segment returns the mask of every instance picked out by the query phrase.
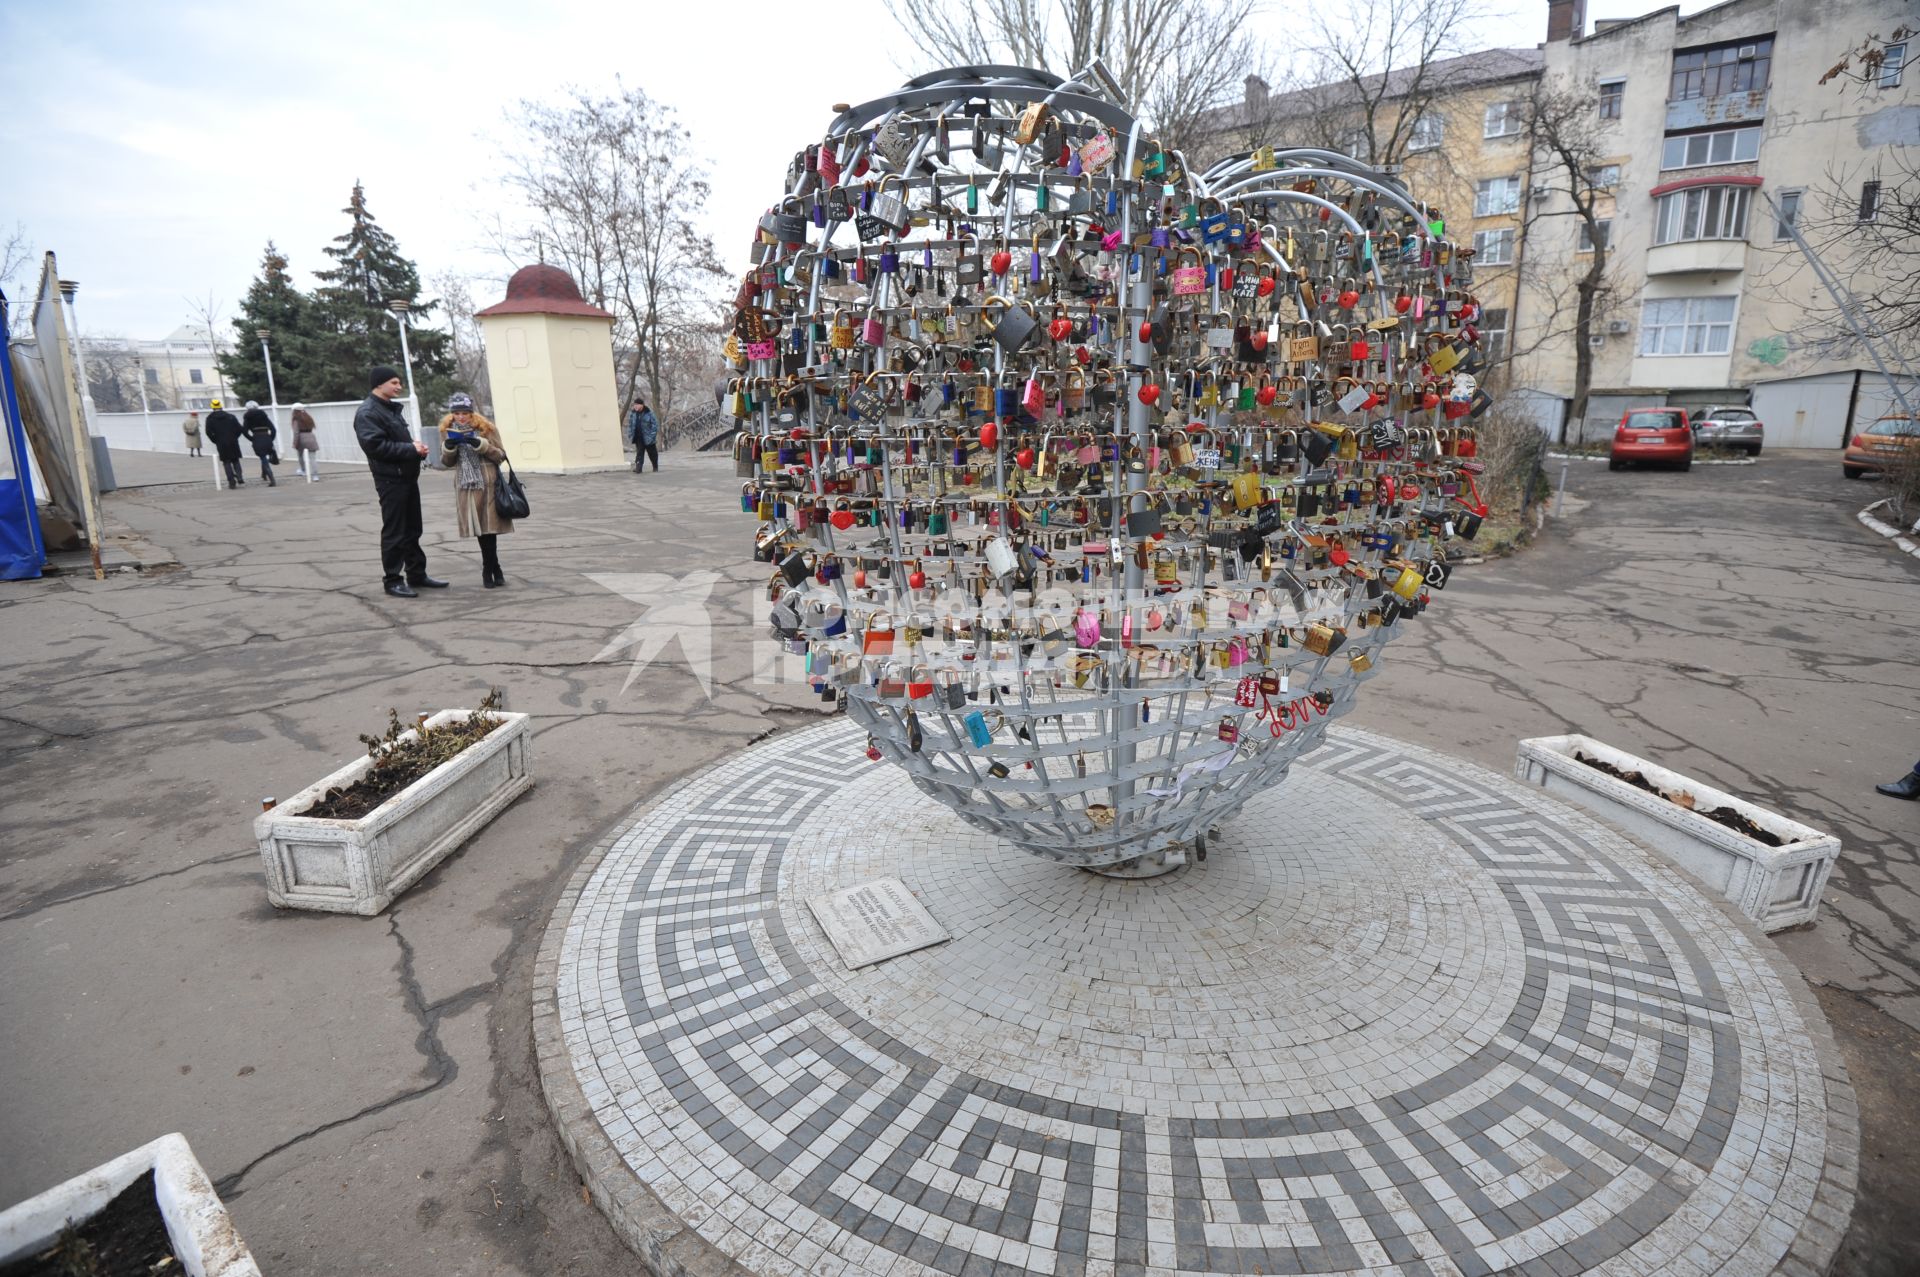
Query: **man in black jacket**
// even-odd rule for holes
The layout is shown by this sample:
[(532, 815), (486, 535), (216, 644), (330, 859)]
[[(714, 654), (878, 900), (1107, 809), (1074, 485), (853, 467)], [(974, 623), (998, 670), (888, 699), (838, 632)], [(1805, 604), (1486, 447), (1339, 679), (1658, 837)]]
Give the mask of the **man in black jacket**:
[(372, 391), (356, 412), (354, 427), (359, 444), (369, 460), (382, 514), (381, 552), (385, 593), (400, 597), (417, 597), (416, 588), (444, 588), (448, 583), (428, 576), (426, 558), (419, 544), (423, 528), (418, 482), (421, 460), (429, 453), (426, 444), (414, 440), (402, 411), (392, 402), (405, 392), (399, 374), (391, 367), (377, 367), (370, 372)]
[(272, 461), (277, 460), (277, 452), (274, 446), (277, 435), (277, 429), (271, 417), (254, 401), (247, 402), (242, 420), (243, 430), (261, 464), (262, 477), (269, 486), (278, 486), (271, 465)]
[(211, 411), (206, 419), (205, 436), (215, 447), (223, 469), (229, 489), (244, 485), (241, 469), (240, 441), (243, 434), (241, 423), (233, 414), (224, 410), (219, 399), (211, 400)]

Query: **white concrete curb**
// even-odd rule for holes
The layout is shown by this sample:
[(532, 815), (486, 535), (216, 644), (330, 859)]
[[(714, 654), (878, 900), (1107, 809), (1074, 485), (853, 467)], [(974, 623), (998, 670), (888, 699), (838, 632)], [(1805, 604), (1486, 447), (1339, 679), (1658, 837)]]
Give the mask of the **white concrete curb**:
[(0, 1213), (0, 1264), (7, 1264), (47, 1248), (69, 1222), (85, 1222), (147, 1170), (153, 1170), (156, 1202), (186, 1277), (260, 1277), (260, 1270), (182, 1134), (166, 1134)]
[[(1899, 549), (1920, 558), (1920, 543), (1899, 528), (1876, 517), (1872, 512), (1888, 505), (1888, 500), (1882, 499), (1859, 511), (1856, 517), (1866, 527), (1882, 536), (1892, 540)], [(1920, 534), (1920, 524), (1916, 524), (1915, 532)]]
[[(1723, 460), (1717, 459), (1696, 459), (1693, 464), (1699, 466), (1745, 466), (1758, 464), (1759, 457), (1749, 457)], [(1546, 455), (1548, 459), (1596, 462), (1603, 462), (1610, 459), (1606, 454), (1589, 456), (1574, 454), (1557, 453), (1549, 451)]]

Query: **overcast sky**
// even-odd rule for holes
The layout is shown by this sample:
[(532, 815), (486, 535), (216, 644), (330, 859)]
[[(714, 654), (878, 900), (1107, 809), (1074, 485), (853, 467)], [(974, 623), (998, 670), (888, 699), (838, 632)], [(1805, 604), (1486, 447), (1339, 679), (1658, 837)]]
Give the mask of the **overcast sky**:
[[(188, 319), (188, 298), (214, 297), (230, 319), (270, 238), (289, 256), (302, 287), (345, 222), (340, 212), (356, 179), (364, 181), (371, 209), (427, 277), (448, 269), (503, 279), (506, 265), (485, 247), (479, 219), (509, 202), (499, 186), (507, 110), (521, 98), (552, 98), (571, 86), (610, 90), (616, 75), (678, 109), (708, 160), (714, 190), (705, 221), (729, 264), (743, 270), (755, 218), (777, 195), (789, 156), (825, 131), (834, 102), (867, 100), (899, 85), (914, 57), (880, 0), (610, 4), (600, 0), (277, 3), (180, 3), (0, 0), (0, 61), (7, 89), (0, 121), (0, 236), (20, 222), (37, 248), (57, 251), (63, 275), (81, 281), (77, 310), (85, 332), (158, 338)], [(1537, 45), (1545, 36), (1545, 0), (1491, 0), (1509, 11), (1480, 22), (1468, 36), (1472, 47)], [(1266, 36), (1279, 46), (1309, 0), (1270, 0)], [(1650, 12), (1658, 3), (1591, 0), (1588, 19)], [(497, 282), (474, 287), (478, 305), (498, 299)], [(37, 266), (7, 291), (13, 298), (31, 289)]]

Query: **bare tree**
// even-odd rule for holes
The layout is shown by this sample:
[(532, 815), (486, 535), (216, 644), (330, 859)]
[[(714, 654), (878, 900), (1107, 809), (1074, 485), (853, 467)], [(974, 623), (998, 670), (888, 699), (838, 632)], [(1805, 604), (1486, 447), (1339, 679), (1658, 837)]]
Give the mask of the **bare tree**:
[(578, 89), (560, 106), (522, 101), (512, 123), (533, 145), (515, 155), (508, 181), (526, 201), (528, 219), (497, 242), (504, 255), (521, 262), (553, 253), (574, 276), (588, 299), (616, 315), (615, 348), (638, 352), (622, 392), (625, 403), (642, 381), (656, 386), (666, 379), (667, 345), (675, 329), (704, 316), (705, 305), (726, 275), (710, 238), (695, 228), (711, 191), (702, 165), (692, 153), (692, 138), (673, 113), (640, 90), (618, 85), (614, 94), (602, 97)]
[(1248, 77), (1266, 73), (1269, 57), (1256, 34), (1263, 9), (1261, 0), (1223, 0), (1203, 5), (1184, 0), (988, 0), (960, 6), (944, 0), (902, 0), (893, 10), (896, 21), (921, 55), (946, 65), (1013, 63), (1071, 76), (1101, 58), (1114, 76), (1130, 107), (1150, 119), (1164, 145), (1187, 152), (1203, 143), (1202, 115), (1242, 92)]
[(27, 335), (30, 327), (32, 306), (23, 304), (27, 277), (22, 273), (36, 257), (24, 223), (17, 223), (0, 241), (0, 291), (5, 291), (9, 304), (9, 319), (13, 337), (20, 339)]
[(142, 405), (140, 379), (142, 375), (137, 348), (122, 336), (82, 338), (81, 346), (89, 392), (98, 411), (115, 413), (140, 411)]
[[(1564, 78), (1537, 81), (1525, 107), (1525, 128), (1532, 147), (1530, 185), (1547, 193), (1543, 200), (1528, 199), (1522, 239), (1530, 242), (1538, 225), (1570, 217), (1586, 235), (1585, 269), (1576, 273), (1533, 274), (1533, 298), (1551, 307), (1548, 317), (1530, 316), (1530, 323), (1545, 339), (1570, 338), (1574, 347), (1574, 379), (1567, 421), (1584, 425), (1592, 381), (1593, 353), (1591, 338), (1609, 313), (1616, 293), (1609, 273), (1610, 249), (1603, 210), (1611, 197), (1608, 186), (1596, 181), (1611, 148), (1600, 136), (1594, 99)], [(1571, 285), (1571, 317), (1567, 314), (1560, 283)]]
[(210, 291), (204, 300), (193, 298), (185, 298), (189, 317), (199, 331), (206, 334), (209, 345), (209, 354), (217, 375), (219, 397), (224, 401), (226, 397), (226, 386), (223, 373), (219, 371), (220, 344), (216, 335), (222, 327), (222, 305)]
[[(1462, 31), (1487, 10), (1484, 0), (1379, 0), (1362, 6), (1315, 6), (1304, 58), (1286, 91), (1269, 98), (1268, 114), (1286, 119), (1292, 139), (1338, 150), (1382, 166), (1400, 165), (1410, 153), (1436, 144), (1429, 131), (1438, 106), (1470, 75), (1484, 74), (1479, 68), (1460, 62)], [(1260, 136), (1256, 142), (1273, 142), (1273, 136)]]
[(491, 388), (483, 341), (474, 314), (470, 277), (448, 269), (433, 277), (429, 282), (439, 295), (448, 326), (455, 378), (459, 387), (475, 397), (476, 401), (491, 408)]
[(1888, 36), (1869, 35), (1857, 46), (1849, 51), (1821, 77), (1818, 84), (1825, 85), (1837, 79), (1863, 86), (1877, 83), (1882, 73), (1889, 45), (1906, 41), (1916, 34), (1916, 28), (1902, 24), (1894, 28)]

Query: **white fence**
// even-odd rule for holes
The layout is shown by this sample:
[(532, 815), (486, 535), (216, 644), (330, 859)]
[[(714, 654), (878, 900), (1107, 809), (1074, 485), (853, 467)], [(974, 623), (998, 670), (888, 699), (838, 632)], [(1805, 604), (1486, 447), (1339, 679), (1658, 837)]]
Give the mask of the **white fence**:
[[(106, 439), (110, 448), (184, 455), (189, 452), (182, 426), (188, 415), (183, 409), (138, 413), (96, 413), (96, 431)], [(314, 418), (320, 447), (319, 460), (331, 462), (365, 463), (353, 431), (353, 417), (362, 401), (307, 404), (306, 409)], [(291, 408), (281, 404), (277, 416), (279, 453), (288, 463), (294, 459), (291, 441)], [(408, 400), (400, 400), (410, 424), (437, 456), (437, 416), (424, 432)], [(205, 435), (206, 411), (200, 413), (202, 449), (211, 456), (213, 450)], [(244, 411), (237, 406), (228, 409), (238, 418)], [(242, 441), (243, 454), (251, 455), (250, 445)]]

